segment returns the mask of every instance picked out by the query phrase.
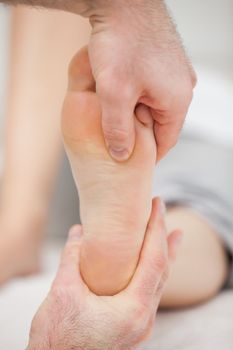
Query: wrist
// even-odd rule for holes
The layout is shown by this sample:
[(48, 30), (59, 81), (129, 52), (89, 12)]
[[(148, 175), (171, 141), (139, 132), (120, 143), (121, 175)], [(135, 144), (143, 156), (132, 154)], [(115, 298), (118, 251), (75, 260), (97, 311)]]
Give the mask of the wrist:
[(152, 10), (156, 8), (160, 9), (165, 7), (164, 0), (70, 0), (68, 6), (70, 11), (80, 15), (84, 17), (101, 16), (105, 16), (112, 15), (118, 13), (122, 13), (122, 11), (129, 9), (133, 10), (138, 9), (143, 12), (147, 9)]
[(100, 32), (102, 27), (103, 30), (110, 26), (112, 29), (117, 28), (121, 28), (124, 33), (124, 27), (127, 33), (134, 35), (135, 31), (144, 33), (145, 31), (150, 33), (155, 32), (157, 35), (161, 30), (163, 35), (176, 31), (164, 1), (165, 0), (88, 0), (89, 8), (86, 13), (86, 17), (89, 17), (92, 27), (96, 28), (96, 32)]
[(26, 349), (27, 350), (51, 350), (51, 346), (46, 343), (45, 345), (44, 341), (42, 344), (40, 339), (39, 343), (35, 344), (33, 341), (29, 340), (29, 343)]

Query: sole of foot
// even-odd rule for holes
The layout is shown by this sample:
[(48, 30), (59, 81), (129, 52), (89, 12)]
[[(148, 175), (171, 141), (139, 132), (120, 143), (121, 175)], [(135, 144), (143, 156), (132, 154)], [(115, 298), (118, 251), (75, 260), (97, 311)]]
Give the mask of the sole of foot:
[(87, 50), (83, 49), (72, 61), (69, 70), (69, 87), (64, 104), (62, 120), (62, 129), (65, 146), (79, 193), (81, 218), (84, 234), (81, 255), (81, 270), (84, 280), (92, 291), (99, 295), (113, 295), (125, 288), (134, 273), (138, 260), (151, 210), (152, 181), (156, 154), (156, 147), (154, 139), (153, 124), (148, 111), (142, 106), (138, 107), (133, 117), (135, 122), (136, 140), (134, 151), (128, 161), (118, 162), (112, 159), (106, 147), (101, 124), (101, 108), (99, 99), (95, 91), (95, 84), (91, 72)]

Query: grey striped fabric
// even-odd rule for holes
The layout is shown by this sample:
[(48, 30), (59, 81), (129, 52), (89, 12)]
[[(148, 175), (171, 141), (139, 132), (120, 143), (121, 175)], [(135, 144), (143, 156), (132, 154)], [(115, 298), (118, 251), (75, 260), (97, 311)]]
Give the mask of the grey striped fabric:
[(214, 144), (207, 142), (192, 135), (184, 135), (176, 147), (170, 153), (158, 166), (154, 179), (154, 183), (153, 194), (161, 196), (165, 201), (167, 205), (185, 205), (195, 210), (201, 214), (219, 234), (229, 253), (231, 264), (231, 269), (227, 283), (227, 287), (233, 287), (233, 184), (233, 150)]

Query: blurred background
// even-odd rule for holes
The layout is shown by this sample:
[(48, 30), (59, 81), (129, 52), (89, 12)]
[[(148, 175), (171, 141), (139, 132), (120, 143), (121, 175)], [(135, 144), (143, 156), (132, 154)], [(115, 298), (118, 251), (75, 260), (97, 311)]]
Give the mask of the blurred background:
[[(227, 147), (233, 149), (233, 43), (232, 39), (233, 27), (233, 0), (178, 0), (168, 0), (167, 2), (183, 40), (184, 45), (198, 75), (198, 83), (188, 117), (184, 127), (184, 132), (195, 133)], [(62, 247), (69, 227), (73, 224), (78, 222), (78, 199), (67, 161), (64, 155), (60, 156), (54, 151), (57, 161), (53, 168), (59, 168), (56, 178), (56, 185), (52, 193), (52, 203), (49, 208), (49, 214), (46, 218), (46, 244), (43, 261), (42, 274), (25, 279), (18, 279), (10, 282), (0, 290), (0, 349), (12, 350), (25, 348), (30, 324), (32, 317), (49, 288), (56, 269)], [(28, 43), (28, 33), (25, 28), (30, 16), (34, 18), (33, 23), (53, 22), (54, 40), (50, 49), (59, 49), (71, 34), (73, 43), (69, 43), (66, 55), (61, 60), (61, 78), (59, 78), (60, 69), (58, 65), (54, 68), (54, 77), (58, 76), (60, 89), (57, 93), (61, 101), (65, 90), (66, 80), (65, 75), (70, 57), (89, 40), (89, 27), (87, 22), (72, 15), (39, 11), (22, 9), (14, 10), (0, 6), (0, 132), (1, 138), (0, 165), (2, 172), (1, 192), (6, 196), (11, 197), (2, 188), (5, 183), (3, 170), (6, 159), (5, 147), (7, 147), (4, 141), (10, 131), (6, 132), (6, 115), (14, 121), (14, 111), (19, 107), (24, 115), (22, 105), (18, 105), (16, 96), (22, 87), (18, 82), (17, 87), (13, 86), (11, 80), (20, 80), (18, 69), (24, 69), (22, 61), (26, 57), (22, 55), (16, 41), (25, 37), (24, 44), (27, 49), (26, 55), (43, 56), (43, 48), (38, 40)], [(177, 348), (186, 350), (199, 349), (216, 349), (230, 350), (233, 343), (233, 338), (229, 346), (233, 316), (233, 298), (230, 294), (226, 296), (220, 296), (209, 304), (198, 309), (161, 315), (156, 330), (156, 340), (159, 350), (165, 350)], [(69, 28), (62, 38), (56, 38), (56, 29), (62, 21), (69, 23)], [(221, 312), (228, 321), (223, 328), (218, 318), (209, 320), (208, 315)], [(9, 91), (13, 91), (12, 103), (17, 107), (9, 107), (11, 100)], [(37, 67), (31, 67), (31, 74), (36, 76)], [(155, 349), (153, 342), (143, 349)], [(216, 328), (215, 335), (211, 334), (212, 342), (210, 346), (210, 332)], [(187, 344), (186, 338), (192, 339), (192, 346)], [(46, 98), (53, 90), (47, 87)], [(16, 140), (18, 136), (12, 133), (10, 137)], [(28, 101), (32, 100), (28, 89)], [(61, 106), (54, 102), (58, 111)], [(178, 331), (170, 333), (175, 326)], [(169, 339), (165, 336), (168, 331), (170, 335)], [(203, 332), (203, 327), (208, 327), (207, 331)], [(41, 74), (46, 76), (46, 69)], [(26, 173), (21, 173), (22, 178)], [(193, 333), (189, 333), (192, 327)], [(13, 71), (9, 68), (14, 66)], [(21, 121), (19, 117), (19, 126)]]

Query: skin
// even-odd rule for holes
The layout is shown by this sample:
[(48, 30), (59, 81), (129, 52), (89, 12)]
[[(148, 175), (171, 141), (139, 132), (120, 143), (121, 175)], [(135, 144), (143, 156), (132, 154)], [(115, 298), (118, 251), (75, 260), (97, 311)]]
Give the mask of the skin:
[(102, 109), (102, 125), (106, 143), (113, 158), (120, 161), (128, 159), (133, 150), (135, 141), (135, 130), (132, 116), (137, 104), (142, 103), (148, 106), (155, 123), (155, 137), (158, 147), (158, 159), (164, 156), (171, 147), (176, 143), (192, 98), (193, 89), (196, 83), (196, 76), (186, 56), (177, 33), (163, 1), (159, 0), (115, 0), (77, 1), (65, 0), (55, 1), (49, 0), (13, 1), (1, 1), (10, 4), (16, 4), (20, 3), (61, 9), (82, 15), (89, 18), (92, 26), (92, 33), (89, 44), (89, 51), (92, 69), (96, 83), (97, 93), (100, 97)]
[[(143, 220), (148, 221), (147, 212), (150, 205), (152, 174), (154, 167), (154, 155), (156, 151), (151, 131), (152, 126), (150, 117), (144, 109), (144, 119), (140, 120), (135, 117), (135, 123), (137, 130), (136, 145), (132, 156), (127, 162), (117, 163), (109, 157), (104, 145), (103, 137), (100, 125), (100, 109), (98, 97), (95, 91), (95, 83), (90, 69), (88, 55), (84, 47), (73, 59), (69, 68), (69, 84), (63, 110), (62, 127), (66, 148), (71, 164), (79, 193), (81, 214), (84, 232), (84, 237), (80, 262), (82, 275), (91, 290), (100, 295), (111, 295), (121, 290), (126, 286), (132, 275), (136, 265), (143, 238)], [(228, 263), (225, 249), (217, 233), (204, 219), (193, 210), (180, 207), (167, 210), (166, 219), (170, 231), (178, 227), (184, 231), (184, 242), (162, 299), (161, 306), (172, 308), (189, 306), (203, 302), (211, 298), (218, 293), (226, 281), (228, 270)]]
[[(58, 139), (58, 130), (54, 127), (61, 100), (55, 96), (62, 94), (63, 88), (59, 90), (59, 84), (53, 84), (57, 78), (66, 80), (66, 72), (61, 73), (73, 50), (76, 51), (77, 45), (83, 45), (83, 41), (68, 40), (71, 32), (73, 39), (75, 30), (88, 33), (86, 26), (70, 16), (63, 13), (51, 14), (41, 13), (27, 9), (20, 8), (14, 11), (14, 27), (12, 41), (13, 58), (11, 62), (12, 68), (11, 80), (18, 86), (9, 95), (9, 104), (14, 101), (14, 106), (8, 107), (7, 122), (7, 142), (5, 147), (7, 154), (2, 187), (2, 201), (3, 205), (1, 211), (1, 243), (0, 266), (4, 266), (0, 274), (0, 281), (2, 282), (16, 274), (23, 274), (37, 271), (39, 258), (38, 254), (41, 237), (37, 233), (43, 230), (45, 213), (50, 195), (50, 186), (53, 181), (54, 170), (51, 164), (55, 165), (57, 161), (53, 158), (59, 151), (60, 143)], [(223, 285), (228, 271), (228, 265), (223, 245), (209, 225), (196, 214), (184, 208), (167, 212), (167, 221), (170, 228), (182, 227), (185, 234), (184, 243), (177, 263), (167, 286), (162, 303), (164, 307), (186, 306), (204, 301), (215, 295)], [(50, 96), (49, 103), (28, 105), (27, 93), (25, 96), (26, 104), (19, 103), (21, 98), (17, 97), (19, 91), (21, 97), (25, 91), (25, 84), (19, 81), (19, 77), (26, 74), (29, 65), (31, 69), (31, 73), (27, 84), (33, 87), (34, 94), (39, 94), (41, 99), (46, 98), (43, 94), (44, 89), (38, 91), (38, 84), (34, 84), (35, 75), (33, 71), (37, 72), (41, 64), (44, 71), (49, 71), (50, 75), (46, 74), (46, 83), (51, 85), (51, 89), (56, 92), (53, 96), (54, 108), (48, 109), (52, 105)], [(40, 46), (40, 55), (36, 55), (32, 49), (23, 65), (21, 57), (24, 51), (35, 37), (37, 42)], [(47, 53), (46, 47), (61, 35), (67, 35), (66, 50), (53, 46), (53, 51)], [(43, 145), (48, 145), (45, 152), (41, 153), (42, 148), (36, 146), (35, 138), (36, 134), (40, 140), (45, 135), (41, 125), (47, 129), (47, 140), (43, 138)], [(189, 272), (199, 261), (200, 265), (199, 269), (202, 273), (192, 275), (191, 281)], [(55, 69), (52, 75), (51, 67), (54, 61), (53, 54), (59, 62), (59, 76)], [(28, 169), (21, 178), (15, 170), (19, 164), (19, 169)], [(27, 197), (27, 206), (21, 201), (16, 201), (22, 193)], [(40, 28), (47, 28), (46, 42), (44, 35), (42, 42)], [(30, 125), (31, 130), (35, 128), (36, 132), (31, 135), (23, 125)], [(212, 283), (203, 283), (209, 280), (209, 275), (214, 269), (215, 273), (211, 279)], [(22, 140), (25, 147), (19, 148), (17, 140)], [(44, 118), (43, 125), (39, 120), (42, 114), (49, 117)], [(202, 249), (210, 244), (213, 249), (213, 254), (211, 249)], [(32, 150), (33, 157), (23, 150)], [(20, 123), (21, 128), (14, 128), (15, 124)], [(16, 263), (12, 264), (11, 256), (14, 256)], [(21, 21), (24, 20), (24, 28), (22, 33)], [(32, 238), (32, 232), (36, 233), (36, 240)], [(36, 75), (37, 82), (43, 77)], [(39, 198), (38, 205), (36, 205), (35, 198)], [(36, 213), (30, 209), (37, 207)], [(40, 170), (44, 169), (42, 179)], [(20, 40), (21, 48), (16, 43)], [(20, 73), (21, 66), (25, 69)], [(26, 39), (24, 33), (28, 33)], [(14, 220), (11, 219), (14, 212)], [(34, 119), (33, 115), (39, 117)], [(196, 248), (192, 249), (194, 243)], [(30, 59), (34, 64), (30, 63)], [(30, 175), (32, 171), (34, 175)]]
[(129, 285), (121, 292), (111, 297), (97, 296), (90, 291), (83, 281), (80, 273), (79, 264), (80, 251), (82, 244), (82, 232), (81, 227), (75, 227), (71, 230), (68, 241), (63, 254), (57, 276), (47, 297), (34, 318), (31, 328), (28, 350), (45, 350), (49, 349), (64, 350), (74, 349), (79, 350), (120, 350), (133, 349), (147, 339), (151, 332), (164, 285), (167, 278), (170, 264), (175, 258), (176, 252), (182, 235), (178, 232), (174, 232), (168, 237), (166, 233), (161, 203), (158, 199), (153, 202), (151, 215), (145, 235), (145, 239), (136, 271)]
[(144, 119), (137, 118), (142, 107), (137, 108), (134, 118), (136, 133), (136, 141), (133, 154), (128, 161), (121, 163), (117, 162), (110, 157), (106, 149), (101, 124), (101, 115), (100, 100), (95, 91), (95, 82), (91, 70), (87, 49), (83, 47), (73, 59), (69, 67), (69, 84), (63, 107), (62, 120), (62, 132), (66, 150), (69, 158), (79, 194), (80, 212), (84, 233), (84, 238), (80, 263), (82, 275), (91, 290), (100, 295), (112, 295), (125, 288), (132, 276), (137, 263), (144, 237), (146, 227), (151, 210), (151, 202), (152, 184), (155, 162), (156, 147), (153, 131), (153, 122), (149, 114), (144, 113)]
[(166, 223), (169, 231), (178, 227), (183, 231), (183, 238), (179, 253), (165, 288), (161, 303), (161, 307), (166, 308), (177, 308), (188, 307), (202, 303), (216, 296), (224, 285), (229, 273), (229, 263), (224, 245), (220, 238), (218, 233), (211, 226), (207, 220), (192, 209), (178, 206), (167, 211), (166, 218)]
[[(48, 11), (39, 11), (21, 6), (11, 10), (11, 32), (8, 93), (4, 137), (4, 161), (3, 178), (1, 179), (0, 216), (0, 284), (17, 275), (24, 275), (37, 272), (40, 266), (40, 259), (41, 247), (52, 195), (62, 150), (62, 145), (60, 131), (60, 114), (67, 84), (67, 68), (71, 57), (76, 52), (77, 46), (82, 46), (87, 42), (90, 29), (85, 20), (72, 14), (61, 12), (52, 13)], [(61, 40), (65, 42), (65, 48), (61, 44)]]

